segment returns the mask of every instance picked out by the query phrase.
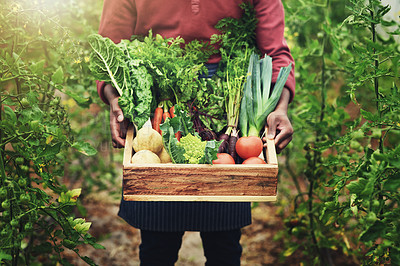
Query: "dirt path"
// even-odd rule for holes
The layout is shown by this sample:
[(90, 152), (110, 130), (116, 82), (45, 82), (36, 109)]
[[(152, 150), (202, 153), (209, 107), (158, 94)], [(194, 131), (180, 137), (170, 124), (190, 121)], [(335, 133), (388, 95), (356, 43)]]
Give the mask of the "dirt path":
[[(133, 228), (117, 216), (119, 206), (119, 202), (100, 195), (99, 196), (90, 198), (85, 201), (84, 205), (88, 211), (86, 219), (92, 223), (90, 233), (98, 239), (100, 244), (107, 248), (104, 250), (96, 250), (88, 246), (80, 248), (81, 255), (85, 255), (91, 258), (99, 265), (134, 266), (139, 265), (138, 250), (140, 242), (140, 233), (138, 229)], [(263, 203), (253, 209), (253, 224), (244, 228), (241, 241), (243, 248), (242, 265), (280, 265), (278, 259), (278, 254), (282, 249), (279, 242), (273, 242), (273, 235), (282, 227), (281, 222), (275, 211), (275, 206), (271, 203)], [(180, 251), (177, 266), (191, 266), (204, 265), (205, 261), (200, 236), (198, 232), (186, 232), (183, 239), (183, 243)], [(65, 254), (73, 265), (87, 265), (71, 251), (66, 251)]]

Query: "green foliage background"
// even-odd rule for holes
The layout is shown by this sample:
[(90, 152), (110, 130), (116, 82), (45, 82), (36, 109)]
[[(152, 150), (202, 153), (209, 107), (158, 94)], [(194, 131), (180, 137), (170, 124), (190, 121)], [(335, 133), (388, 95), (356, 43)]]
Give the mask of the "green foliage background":
[[(305, 265), (332, 265), (339, 260), (358, 265), (400, 264), (400, 214), (399, 210), (400, 188), (399, 50), (399, 44), (395, 38), (399, 34), (398, 17), (391, 21), (384, 16), (388, 10), (379, 0), (283, 0), (286, 12), (286, 36), (296, 63), (296, 96), (290, 106), (290, 115), (295, 131), (294, 139), (280, 157), (279, 212), (285, 222), (285, 228), (276, 234), (276, 240), (285, 242), (285, 249), (281, 256), (282, 262), (293, 256), (300, 257)], [(8, 265), (69, 263), (61, 257), (64, 247), (78, 252), (78, 245), (89, 244), (101, 248), (88, 233), (90, 223), (75, 216), (84, 216), (85, 211), (79, 200), (94, 192), (106, 190), (119, 196), (120, 185), (115, 182), (122, 154), (111, 150), (108, 124), (108, 110), (98, 97), (94, 81), (88, 70), (90, 49), (86, 37), (97, 31), (103, 2), (94, 0), (76, 1), (24, 0), (12, 1), (0, 0), (0, 101), (1, 105), (0, 134), (0, 201), (0, 262)], [(393, 37), (383, 38), (378, 31), (381, 26), (392, 27)], [(87, 263), (93, 264), (90, 258), (82, 257)]]
[[(379, 1), (328, 1), (285, 1), (287, 34), (296, 64), (297, 94), (290, 110), (295, 132), (294, 139), (284, 154), (284, 162), (281, 166), (281, 190), (287, 190), (278, 204), (289, 204), (290, 208), (281, 209), (287, 228), (276, 237), (286, 241), (286, 249), (282, 256), (289, 257), (295, 253), (303, 258), (304, 265), (333, 265), (338, 258), (346, 258), (346, 262), (358, 265), (399, 264), (399, 190), (400, 186), (399, 163), (399, 82), (399, 44), (394, 37), (399, 34), (399, 17), (392, 19), (383, 17), (389, 9)], [(377, 31), (379, 26), (394, 26), (393, 37), (383, 40)], [(295, 193), (287, 188), (284, 180), (291, 180), (296, 188)]]

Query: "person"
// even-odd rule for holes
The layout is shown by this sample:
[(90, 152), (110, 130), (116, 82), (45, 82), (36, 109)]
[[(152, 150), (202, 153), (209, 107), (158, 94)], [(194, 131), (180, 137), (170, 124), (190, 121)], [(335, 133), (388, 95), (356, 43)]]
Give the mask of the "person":
[[(205, 256), (207, 261), (205, 265), (240, 265), (240, 260), (242, 253), (242, 248), (240, 244), (241, 228), (251, 224), (251, 204), (244, 202), (139, 202), (125, 201), (122, 198), (118, 215), (134, 227), (140, 229), (141, 239), (139, 250), (139, 257), (142, 265), (174, 265), (178, 258), (178, 254), (182, 241), (182, 237), (185, 231), (200, 231)], [(203, 40), (209, 40), (212, 34), (219, 33), (214, 27), (219, 20), (225, 17), (240, 17), (242, 9), (238, 5), (243, 1), (237, 0), (127, 0), (104, 0), (103, 10), (100, 22), (99, 33), (117, 43), (122, 39), (129, 39), (133, 35), (147, 35), (150, 29), (155, 33), (168, 38), (180, 36), (188, 42), (194, 39)], [(276, 80), (280, 67), (287, 66), (290, 62), (294, 67), (294, 61), (284, 38), (284, 11), (281, 0), (250, 0), (255, 9), (258, 21), (256, 32), (257, 45), (260, 50), (273, 58), (273, 76), (272, 81)], [(284, 149), (292, 139), (293, 129), (287, 114), (288, 105), (294, 97), (295, 83), (293, 67), (276, 108), (268, 117), (267, 122), (269, 130), (268, 138), (275, 139), (276, 148), (278, 153)], [(102, 100), (110, 106), (110, 124), (113, 147), (118, 148), (124, 147), (127, 122), (121, 109), (118, 105), (118, 93), (111, 85), (98, 81), (98, 93)], [(219, 55), (210, 56), (208, 61), (209, 65), (215, 65), (220, 59)]]

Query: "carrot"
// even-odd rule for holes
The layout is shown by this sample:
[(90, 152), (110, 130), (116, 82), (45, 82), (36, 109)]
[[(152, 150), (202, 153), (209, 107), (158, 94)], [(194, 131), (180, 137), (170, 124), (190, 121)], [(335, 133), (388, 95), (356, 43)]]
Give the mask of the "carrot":
[(153, 118), (154, 120), (153, 129), (154, 129), (161, 134), (160, 125), (162, 122), (163, 112), (163, 108), (159, 106), (155, 110)]
[(236, 143), (238, 139), (238, 137), (232, 134), (229, 139), (228, 149), (229, 153), (232, 157), (235, 161), (236, 159), (237, 155), (235, 147), (236, 145)]
[(229, 135), (228, 135), (224, 133), (219, 136), (218, 140), (223, 140), (223, 141), (220, 145), (218, 149), (218, 153), (224, 153), (228, 152), (228, 147)]
[(175, 106), (172, 106), (169, 110), (169, 111), (171, 118), (174, 118), (176, 116), (175, 113)]
[(171, 118), (171, 116), (169, 112), (165, 112), (164, 110), (162, 117), (164, 122), (165, 121), (166, 121), (167, 118)]
[[(172, 106), (169, 110), (170, 117), (173, 118), (176, 116), (175, 113), (175, 106)], [(181, 132), (179, 131), (175, 133), (175, 136), (178, 141), (180, 140), (181, 136)]]

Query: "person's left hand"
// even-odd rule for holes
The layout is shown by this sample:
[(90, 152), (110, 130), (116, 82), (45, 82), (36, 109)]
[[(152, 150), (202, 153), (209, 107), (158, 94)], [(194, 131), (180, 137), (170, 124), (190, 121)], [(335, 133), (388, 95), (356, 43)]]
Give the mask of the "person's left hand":
[[(293, 132), (293, 128), (289, 119), (286, 112), (278, 110), (274, 110), (276, 111), (271, 112), (267, 118), (268, 134), (267, 138), (271, 139), (275, 139), (276, 152), (279, 153), (289, 144), (292, 139)], [(265, 136), (263, 141), (266, 141)], [(266, 146), (266, 143), (263, 145)]]
[[(284, 88), (281, 95), (280, 99), (274, 111), (269, 114), (267, 118), (268, 132), (268, 136), (264, 137), (262, 141), (266, 142), (266, 137), (270, 139), (275, 139), (276, 152), (279, 153), (289, 144), (292, 139), (293, 132), (293, 128), (287, 114), (288, 106), (290, 98), (290, 91), (286, 88)], [(264, 144), (265, 148), (267, 145), (265, 142)]]

